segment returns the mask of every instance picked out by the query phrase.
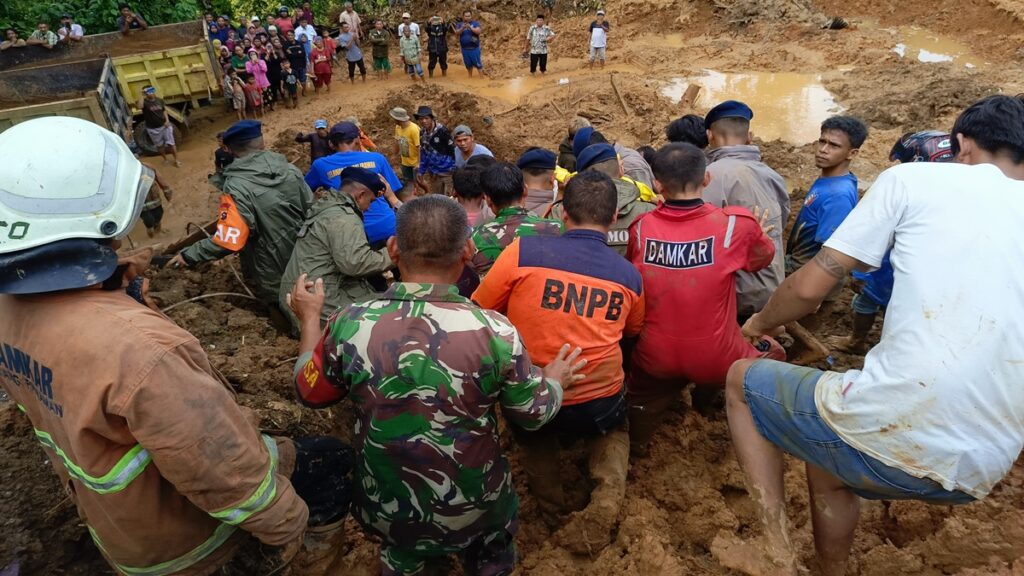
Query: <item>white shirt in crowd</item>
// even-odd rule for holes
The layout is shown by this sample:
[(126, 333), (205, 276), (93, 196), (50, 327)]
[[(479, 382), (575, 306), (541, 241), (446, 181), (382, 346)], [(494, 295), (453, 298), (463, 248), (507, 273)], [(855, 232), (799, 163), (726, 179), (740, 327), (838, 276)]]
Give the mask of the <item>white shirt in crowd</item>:
[[(420, 35), (420, 28), (416, 22), (410, 22), (409, 26), (411, 30), (411, 35), (417, 37)], [(400, 39), (404, 34), (405, 22), (398, 25), (397, 33)]]
[[(591, 36), (590, 47), (603, 48), (607, 46), (607, 30), (601, 25), (594, 21), (591, 26)], [(603, 24), (607, 24), (606, 20)]]
[(821, 380), (816, 390), (816, 404), (822, 416), (844, 441), (884, 463), (916, 477), (933, 479), (948, 490), (960, 490), (980, 499), (1011, 469), (1024, 445), (1024, 259), (1024, 182), (1008, 178), (994, 165), (912, 163), (890, 168), (879, 176), (871, 190), (824, 245), (877, 268), (890, 246), (895, 282), (880, 342), (866, 355), (863, 370)]
[(307, 37), (309, 42), (311, 42), (317, 37), (317, 33), (315, 29), (311, 24), (307, 24), (305, 27), (301, 26), (295, 26), (295, 36), (296, 40), (299, 40), (299, 36), (304, 33)]
[[(71, 36), (75, 38), (80, 38), (84, 37), (84, 30), (82, 26), (76, 23), (72, 23), (70, 27), (71, 29)], [(60, 39), (63, 40), (68, 36), (68, 30), (63, 26), (59, 26), (56, 31), (57, 34)]]

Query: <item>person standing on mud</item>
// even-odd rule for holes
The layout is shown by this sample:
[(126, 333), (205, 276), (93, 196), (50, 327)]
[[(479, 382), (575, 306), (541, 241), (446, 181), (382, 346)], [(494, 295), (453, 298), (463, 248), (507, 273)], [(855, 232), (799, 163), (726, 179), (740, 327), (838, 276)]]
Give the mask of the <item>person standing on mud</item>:
[(494, 219), (475, 228), (473, 234), (473, 242), (477, 250), (472, 259), (473, 269), (482, 277), (487, 274), (500, 254), (517, 238), (522, 236), (559, 235), (562, 229), (561, 221), (534, 216), (525, 208), (526, 194), (527, 190), (522, 173), (515, 165), (508, 163), (496, 162), (480, 173), (480, 186), (483, 190), (491, 212), (496, 215)]
[(601, 69), (605, 67), (606, 55), (607, 39), (610, 27), (610, 23), (605, 20), (605, 10), (598, 10), (596, 14), (596, 19), (592, 21), (589, 28), (590, 32), (589, 67), (593, 68), (595, 61), (599, 61)]
[[(624, 256), (628, 243), (628, 228), (640, 216), (655, 209), (655, 204), (642, 200), (640, 189), (634, 181), (625, 179), (622, 164), (612, 145), (607, 143), (589, 145), (579, 153), (577, 163), (579, 174), (588, 171), (598, 171), (610, 177), (618, 192), (616, 220), (609, 226), (607, 244)], [(552, 205), (549, 216), (561, 220), (564, 209), (564, 202), (560, 199)]]
[(430, 19), (426, 27), (427, 36), (428, 58), (428, 73), (429, 77), (433, 78), (435, 67), (440, 66), (442, 76), (446, 76), (448, 67), (447, 58), (448, 49), (447, 36), (449, 24), (443, 21), (440, 16), (434, 15)]
[(482, 28), (479, 22), (472, 19), (472, 12), (468, 10), (463, 13), (462, 21), (457, 24), (454, 30), (459, 36), (460, 42), (460, 46), (464, 64), (467, 69), (469, 76), (472, 77), (474, 69), (479, 69), (481, 76), (487, 76), (482, 62), (481, 43), (481, 38)]
[[(850, 171), (850, 164), (857, 155), (868, 135), (868, 127), (858, 119), (850, 116), (834, 116), (824, 121), (821, 126), (821, 133), (815, 153), (815, 165), (821, 170), (821, 174), (808, 191), (794, 224), (786, 246), (785, 263), (786, 274), (790, 275), (810, 261), (825, 242), (853, 209), (858, 201), (857, 177)], [(815, 329), (823, 318), (831, 314), (832, 307), (846, 283), (844, 278), (826, 298), (823, 306), (816, 312), (803, 320), (802, 324), (809, 329)]]
[(553, 152), (540, 148), (534, 147), (526, 150), (517, 161), (516, 166), (523, 172), (524, 184), (528, 187), (525, 199), (525, 208), (535, 215), (541, 216), (547, 214), (556, 198), (557, 182), (555, 178), (556, 157)]
[(703, 192), (703, 201), (719, 207), (742, 206), (753, 212), (768, 212), (767, 224), (773, 227), (770, 234), (776, 249), (772, 265), (756, 273), (741, 271), (737, 273), (737, 313), (741, 322), (763, 308), (768, 299), (783, 280), (785, 273), (782, 234), (790, 213), (789, 194), (785, 181), (779, 174), (762, 162), (760, 150), (753, 144), (750, 129), (753, 112), (746, 104), (736, 101), (726, 101), (712, 108), (704, 118), (709, 145), (707, 153), (709, 160), (708, 170), (712, 179)]
[(542, 75), (546, 73), (547, 65), (549, 44), (556, 36), (550, 27), (545, 22), (544, 14), (538, 14), (534, 25), (529, 28), (526, 36), (527, 48), (530, 59), (530, 71), (531, 75), (536, 73), (538, 66)]
[(218, 209), (217, 230), (213, 237), (203, 239), (178, 253), (168, 264), (173, 267), (191, 267), (239, 253), (244, 278), (258, 298), (276, 310), (279, 283), (295, 244), (296, 236), (307, 210), (312, 205), (312, 194), (302, 177), (302, 173), (282, 155), (265, 149), (261, 122), (245, 120), (234, 124), (224, 132), (223, 140), (236, 159), (220, 173), (210, 176), (210, 183), (222, 192)]
[[(0, 134), (0, 178), (10, 192), (0, 200), (0, 230), (10, 230), (0, 248), (0, 386), (24, 414), (79, 515), (95, 545), (117, 574), (212, 574), (230, 562), (249, 533), (270, 546), (282, 546), (282, 560), (289, 561), (304, 542), (308, 545), (292, 563), (306, 574), (323, 574), (312, 567), (333, 561), (350, 497), (353, 454), (340, 440), (320, 437), (294, 441), (265, 435), (257, 427), (258, 415), (238, 405), (231, 387), (212, 366), (199, 341), (150, 305), (144, 273), (153, 251), (117, 252), (121, 240), (135, 226), (154, 175), (133, 157), (122, 139), (90, 122), (69, 117), (47, 117), (21, 123)], [(38, 134), (62, 134), (61, 147), (55, 147)], [(68, 182), (75, 182), (74, 199), (68, 197)]]
[(300, 325), (287, 303), (287, 296), (293, 288), (298, 277), (303, 274), (323, 280), (325, 296), (325, 304), (321, 313), (321, 320), (326, 321), (336, 311), (356, 301), (360, 301), (378, 294), (367, 278), (380, 275), (394, 266), (386, 250), (371, 248), (364, 230), (362, 216), (376, 198), (384, 197), (394, 206), (401, 205), (382, 177), (364, 168), (350, 166), (341, 171), (340, 177), (340, 189), (330, 189), (314, 204), (299, 231), (295, 247), (280, 282), (279, 305), (292, 324), (293, 332), (297, 335)]
[(797, 555), (789, 538), (783, 479), (783, 450), (808, 463), (807, 470), (817, 560), (825, 576), (844, 575), (859, 515), (860, 499), (916, 500), (939, 504), (964, 504), (984, 499), (1011, 469), (1024, 447), (1024, 372), (1024, 341), (1019, 303), (1024, 271), (1018, 264), (1024, 257), (1024, 146), (1024, 101), (1000, 94), (980, 100), (963, 112), (953, 125), (951, 145), (958, 163), (913, 163), (896, 166), (880, 174), (871, 189), (810, 262), (784, 281), (762, 312), (752, 316), (742, 329), (748, 338), (775, 333), (780, 326), (812, 312), (851, 270), (877, 268), (889, 250), (895, 264), (894, 287), (881, 340), (865, 357), (863, 369), (839, 373), (765, 360), (736, 362), (730, 370), (727, 387), (729, 425), (738, 458), (764, 523), (767, 555), (742, 542), (718, 542), (712, 547), (732, 552), (719, 558), (741, 558), (732, 567), (750, 573), (770, 566), (778, 574), (797, 575)]
[[(328, 136), (332, 149), (334, 153), (314, 161), (305, 177), (306, 182), (312, 190), (329, 189), (340, 189), (340, 175), (344, 169), (350, 166), (356, 166), (370, 170), (384, 178), (392, 190), (401, 190), (402, 184), (385, 157), (381, 153), (361, 151), (361, 130), (353, 122), (343, 121), (332, 126)], [(395, 226), (395, 212), (386, 198), (376, 198), (363, 215), (363, 224), (369, 243), (375, 248), (380, 248), (388, 238), (394, 234)]]
[(428, 193), (441, 194), (445, 196), (453, 196), (453, 191), (452, 173), (455, 168), (455, 154), (454, 140), (446, 127), (437, 121), (431, 108), (427, 106), (421, 106), (413, 116), (422, 130), (420, 140), (421, 144), (418, 174), (418, 185)]
[(173, 127), (164, 101), (156, 96), (156, 89), (150, 85), (142, 88), (142, 95), (136, 106), (141, 110), (147, 135), (152, 143), (158, 150), (165, 163), (168, 163), (167, 152), (170, 151), (175, 167), (180, 167), (181, 163), (178, 159)]
[(655, 153), (653, 161), (657, 192), (666, 199), (654, 210), (635, 219), (630, 228), (626, 257), (642, 274), (647, 305), (647, 316), (631, 358), (628, 392), (631, 444), (639, 451), (645, 448), (659, 425), (678, 402), (681, 390), (691, 382), (698, 384), (691, 394), (691, 405), (703, 411), (709, 400), (720, 397), (730, 365), (740, 358), (766, 357), (785, 360), (785, 349), (768, 337), (753, 345), (744, 338), (736, 321), (736, 271), (741, 270), (756, 271), (772, 264), (775, 246), (754, 213), (738, 205), (723, 208), (705, 203), (700, 197), (709, 179), (704, 152), (690, 144), (671, 143)]
[(373, 68), (377, 75), (377, 80), (385, 80), (390, 77), (391, 65), (389, 58), (389, 47), (391, 39), (391, 35), (389, 31), (384, 28), (383, 21), (378, 19), (374, 23), (374, 28), (368, 32), (368, 38), (372, 48)]
[[(482, 307), (502, 313), (520, 330), (528, 350), (541, 364), (555, 358), (566, 340), (582, 347), (587, 365), (582, 371), (583, 381), (565, 389), (562, 409), (552, 421), (534, 432), (510, 425), (523, 454), (521, 459), (529, 485), (549, 526), (563, 525), (561, 543), (578, 555), (607, 546), (625, 494), (629, 455), (623, 361), (621, 341), (638, 336), (646, 313), (640, 273), (607, 244), (608, 229), (616, 218), (617, 190), (610, 177), (600, 172), (586, 172), (573, 178), (565, 189), (562, 221), (566, 231), (560, 235), (518, 237), (498, 258), (471, 298)], [(586, 508), (565, 522), (559, 517), (567, 511), (560, 468), (560, 443), (567, 446), (581, 439), (586, 447), (591, 480), (596, 484)]]
[(314, 122), (314, 131), (307, 133), (300, 132), (295, 135), (295, 143), (310, 143), (310, 162), (311, 164), (320, 158), (328, 155), (332, 153), (329, 141), (328, 123), (326, 119), (319, 119)]
[[(849, 353), (863, 355), (869, 347), (868, 337), (878, 313), (888, 306), (893, 291), (894, 272), (889, 253), (886, 254), (877, 270), (866, 273), (853, 271), (853, 289), (856, 293), (851, 302), (852, 330), (850, 335), (829, 337), (825, 342), (830, 348)], [(889, 159), (900, 163), (917, 162), (950, 162), (955, 160), (951, 148), (951, 138), (949, 133), (935, 130), (904, 134), (898, 139), (890, 152)]]
[(567, 343), (544, 369), (534, 366), (515, 327), (502, 314), (482, 310), (458, 293), (454, 285), (473, 252), (466, 215), (455, 201), (435, 194), (411, 200), (398, 211), (397, 235), (388, 240), (389, 257), (399, 266), (402, 279), (379, 297), (340, 309), (321, 330), (320, 314), (324, 303), (324, 282), (299, 276), (288, 300), (301, 324), (300, 356), (294, 370), (296, 390), (304, 405), (325, 408), (351, 395), (357, 421), (355, 440), (357, 463), (353, 510), (363, 528), (382, 539), (380, 560), (382, 575), (449, 573), (446, 555), (457, 554), (466, 574), (511, 574), (516, 564), (515, 534), (518, 528), (518, 501), (499, 441), (496, 408), (500, 405), (505, 419), (531, 431), (549, 422), (560, 409), (563, 383), (567, 388), (580, 378), (574, 373), (585, 365)]

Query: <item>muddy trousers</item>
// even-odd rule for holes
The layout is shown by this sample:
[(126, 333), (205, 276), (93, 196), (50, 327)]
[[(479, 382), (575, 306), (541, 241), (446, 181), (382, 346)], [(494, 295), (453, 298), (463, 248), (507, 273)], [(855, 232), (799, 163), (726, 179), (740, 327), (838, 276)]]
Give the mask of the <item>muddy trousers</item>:
[(530, 53), (530, 73), (532, 74), (536, 72), (539, 66), (541, 73), (546, 73), (548, 54), (536, 54)]
[(428, 71), (431, 76), (438, 65), (443, 72), (446, 72), (448, 68), (447, 57), (447, 52), (430, 52), (428, 55)]
[[(465, 549), (456, 554), (467, 576), (504, 576), (512, 573), (515, 567), (517, 556), (514, 537), (517, 530), (518, 520), (514, 519), (508, 528), (483, 535), (474, 541)], [(407, 550), (391, 546), (384, 542), (381, 548), (381, 576), (446, 576), (453, 572), (447, 555), (427, 555), (411, 550)]]
[(524, 453), (521, 461), (532, 493), (537, 500), (542, 512), (549, 517), (568, 512), (561, 476), (560, 454), (561, 443), (583, 438), (588, 455), (588, 468), (595, 486), (586, 510), (601, 510), (601, 517), (615, 517), (625, 493), (629, 451), (625, 396), (621, 392), (614, 396), (571, 406), (563, 406), (556, 418), (537, 431), (530, 432), (516, 426), (511, 427), (516, 440)]

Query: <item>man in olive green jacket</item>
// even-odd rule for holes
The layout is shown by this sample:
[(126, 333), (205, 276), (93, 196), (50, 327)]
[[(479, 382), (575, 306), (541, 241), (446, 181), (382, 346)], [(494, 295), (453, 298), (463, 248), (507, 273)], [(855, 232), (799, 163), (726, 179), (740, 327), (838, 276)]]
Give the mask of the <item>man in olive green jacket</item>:
[(265, 150), (259, 121), (236, 122), (224, 133), (223, 141), (237, 158), (223, 172), (210, 178), (210, 183), (222, 191), (218, 210), (217, 231), (211, 238), (204, 238), (181, 252), (168, 264), (174, 267), (191, 266), (225, 257), (239, 252), (244, 278), (257, 297), (272, 306), (277, 303), (280, 280), (291, 255), (303, 217), (312, 204), (312, 193), (299, 170), (280, 154)]
[[(624, 174), (621, 162), (618, 158), (614, 148), (609, 144), (602, 143), (589, 146), (578, 157), (576, 166), (579, 172), (592, 170), (604, 173), (612, 179), (617, 191), (617, 215), (607, 234), (607, 244), (625, 257), (628, 240), (628, 231), (630, 226), (637, 217), (655, 209), (657, 205), (641, 200), (640, 191), (636, 184), (623, 178)], [(561, 220), (563, 212), (562, 203), (560, 199), (552, 205), (549, 217)]]
[(363, 226), (363, 214), (377, 197), (383, 194), (394, 209), (401, 204), (380, 176), (366, 169), (352, 166), (344, 169), (340, 175), (340, 190), (331, 190), (312, 207), (298, 233), (298, 240), (279, 284), (279, 305), (298, 333), (299, 325), (286, 299), (300, 275), (307, 274), (310, 282), (322, 278), (326, 295), (320, 319), (324, 322), (338, 309), (373, 296), (377, 293), (367, 279), (395, 267), (386, 249), (374, 250), (370, 248)]

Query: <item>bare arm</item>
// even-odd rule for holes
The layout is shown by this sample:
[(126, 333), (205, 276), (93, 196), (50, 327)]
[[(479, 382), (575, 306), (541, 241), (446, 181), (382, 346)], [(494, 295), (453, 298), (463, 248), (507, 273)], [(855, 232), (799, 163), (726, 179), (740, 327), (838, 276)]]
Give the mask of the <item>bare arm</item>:
[(148, 23), (138, 14), (134, 14), (135, 19), (139, 23), (141, 31), (142, 30), (144, 30), (148, 28)]
[(867, 266), (854, 258), (831, 248), (823, 247), (811, 261), (786, 279), (773, 294), (763, 310), (751, 317), (743, 327), (744, 336), (752, 338), (770, 334), (787, 323), (798, 320), (815, 311), (832, 289), (854, 269), (866, 269)]

